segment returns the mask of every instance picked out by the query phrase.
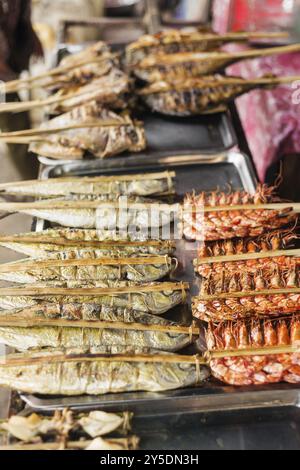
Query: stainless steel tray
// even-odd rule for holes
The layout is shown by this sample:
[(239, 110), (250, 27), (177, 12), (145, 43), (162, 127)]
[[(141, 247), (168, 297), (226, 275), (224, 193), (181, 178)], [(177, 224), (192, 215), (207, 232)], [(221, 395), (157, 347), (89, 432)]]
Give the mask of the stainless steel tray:
[[(23, 394), (22, 398), (32, 408), (42, 411), (48, 411), (64, 407), (80, 409), (98, 408), (115, 411), (129, 409), (135, 411), (140, 416), (151, 416), (193, 413), (206, 413), (224, 411), (288, 407), (299, 407), (300, 401), (300, 387), (286, 384), (281, 384), (259, 387), (249, 387), (237, 388), (223, 385), (211, 378), (208, 382), (199, 387), (162, 393), (126, 393), (94, 397), (85, 396), (79, 397), (45, 397)], [(60, 176), (114, 174), (129, 172), (154, 171), (162, 169), (174, 169), (177, 175), (176, 180), (176, 190), (180, 197), (188, 191), (213, 190), (218, 187), (222, 190), (228, 190), (228, 184), (234, 189), (243, 189), (253, 193), (256, 185), (256, 180), (252, 166), (247, 156), (237, 151), (232, 151), (208, 157), (207, 155), (176, 156), (159, 158), (151, 157), (143, 166), (139, 158), (129, 166), (118, 166), (114, 161), (107, 161), (100, 172), (94, 162), (90, 162), (88, 168), (79, 163), (75, 163), (54, 167), (44, 167), (41, 172), (41, 178), (47, 179)], [(195, 277), (192, 262), (196, 255), (194, 249), (189, 242), (182, 240), (177, 243), (177, 256), (181, 267), (175, 274), (174, 279), (183, 280), (190, 282), (192, 295), (196, 295), (199, 288), (199, 280)], [(182, 318), (184, 314), (190, 321), (191, 314), (189, 303), (187, 309), (178, 308), (169, 313), (169, 318)], [(202, 344), (201, 339), (189, 352), (201, 351)], [(46, 227), (45, 223), (41, 221), (36, 228), (40, 230)]]

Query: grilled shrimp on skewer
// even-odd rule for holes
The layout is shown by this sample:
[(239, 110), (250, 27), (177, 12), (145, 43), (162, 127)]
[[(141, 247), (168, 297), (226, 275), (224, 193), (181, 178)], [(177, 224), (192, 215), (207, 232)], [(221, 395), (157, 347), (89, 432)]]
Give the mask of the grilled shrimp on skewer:
[[(216, 326), (210, 325), (207, 331), (207, 346), (210, 351), (224, 351), (224, 358), (216, 359), (211, 359), (210, 364), (212, 374), (218, 379), (231, 385), (260, 385), (283, 382), (296, 383), (300, 383), (300, 369), (299, 365), (300, 357), (300, 353), (272, 354), (268, 353), (267, 348), (293, 345), (298, 343), (300, 338), (299, 331), (300, 322), (298, 315), (294, 318), (275, 321), (254, 319), (253, 321), (233, 323), (229, 322)], [(231, 351), (249, 349), (255, 348), (266, 348), (266, 355), (252, 355), (240, 357), (226, 357), (226, 351)]]

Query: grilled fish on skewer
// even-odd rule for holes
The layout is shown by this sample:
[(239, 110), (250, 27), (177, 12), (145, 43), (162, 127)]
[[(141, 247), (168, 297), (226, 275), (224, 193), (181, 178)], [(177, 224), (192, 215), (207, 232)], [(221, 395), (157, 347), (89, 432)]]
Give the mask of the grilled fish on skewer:
[[(77, 128), (46, 134), (39, 141), (31, 143), (30, 147), (30, 151), (39, 155), (59, 159), (81, 159), (88, 153), (98, 158), (102, 158), (116, 155), (125, 151), (138, 152), (144, 149), (146, 145), (144, 130), (141, 124), (134, 122), (128, 117), (120, 116), (113, 112), (100, 107), (96, 102), (74, 109), (70, 112), (52, 119), (41, 126), (42, 130), (49, 130), (76, 124)], [(107, 120), (117, 123), (114, 125), (104, 127), (100, 125)], [(82, 128), (78, 128), (79, 124), (83, 126)], [(31, 136), (29, 140), (34, 140)], [(93, 124), (94, 127), (88, 127)]]
[(79, 53), (70, 55), (63, 59), (58, 67), (47, 71), (41, 74), (7, 82), (5, 85), (5, 89), (7, 93), (17, 91), (21, 88), (28, 86), (31, 84), (42, 82), (46, 79), (47, 83), (51, 77), (54, 81), (57, 77), (61, 78), (61, 76), (67, 73), (71, 70), (83, 65), (87, 65), (95, 62), (101, 59), (105, 59), (111, 56), (109, 46), (103, 42), (98, 42), (87, 48)]
[(293, 52), (300, 52), (300, 44), (281, 47), (276, 47), (265, 49), (260, 49), (229, 53), (220, 51), (220, 52), (187, 53), (165, 54), (160, 54), (148, 56), (136, 66), (133, 67), (133, 72), (137, 77), (149, 82), (164, 80), (189, 79), (193, 77), (198, 77), (202, 75), (209, 75), (220, 71), (232, 64), (245, 59), (263, 57), (276, 54), (283, 54)]
[[(211, 359), (210, 364), (212, 373), (215, 377), (223, 382), (233, 385), (259, 385), (282, 382), (295, 383), (300, 383), (299, 353), (273, 354), (267, 350), (270, 348), (294, 345), (299, 343), (300, 336), (299, 335), (300, 327), (299, 316), (277, 321), (253, 320), (249, 322), (226, 323), (216, 326), (210, 325), (206, 336), (208, 348), (212, 351), (224, 351), (224, 357), (219, 359)], [(260, 348), (260, 354), (248, 356), (226, 357), (226, 351), (237, 351), (250, 350)], [(266, 355), (263, 355), (263, 348), (266, 348)]]
[[(178, 363), (166, 363), (166, 356), (157, 356), (157, 360), (161, 358), (161, 362), (146, 362), (147, 356), (141, 356), (140, 362), (123, 362), (121, 356), (117, 356), (115, 360), (112, 356), (108, 366), (107, 362), (96, 360), (93, 363), (91, 355), (89, 362), (81, 361), (79, 356), (77, 362), (55, 361), (47, 363), (48, 356), (44, 356), (44, 362), (40, 363), (31, 359), (30, 355), (26, 355), (25, 365), (11, 365), (7, 362), (4, 366), (1, 361), (0, 370), (0, 384), (24, 392), (45, 395), (63, 395), (67, 396), (90, 395), (100, 395), (111, 393), (142, 391), (160, 392), (169, 390), (173, 390), (195, 385), (204, 381), (209, 375), (207, 368), (194, 364)], [(34, 362), (29, 364), (30, 359)], [(22, 355), (18, 356), (22, 359)]]
[(135, 42), (129, 45), (126, 50), (126, 58), (127, 64), (131, 66), (138, 63), (151, 54), (171, 54), (189, 52), (199, 52), (216, 50), (226, 43), (233, 42), (246, 42), (256, 38), (258, 39), (287, 37), (286, 33), (268, 33), (264, 32), (244, 33), (230, 33), (223, 35), (219, 35), (212, 32), (190, 32), (179, 30), (167, 30), (154, 35), (144, 35)]
[(300, 78), (298, 77), (284, 77), (280, 78), (272, 77), (264, 77), (257, 79), (248, 80), (237, 77), (225, 77), (218, 74), (213, 76), (206, 76), (199, 78), (194, 78), (170, 81), (162, 81), (156, 82), (138, 92), (143, 100), (152, 110), (166, 115), (183, 116), (199, 115), (216, 112), (238, 97), (256, 88), (268, 89), (286, 83), (292, 83)]
[(43, 305), (51, 303), (64, 303), (68, 304), (72, 303), (95, 304), (112, 307), (129, 308), (146, 313), (161, 315), (167, 312), (174, 307), (185, 302), (187, 286), (182, 283), (160, 283), (140, 284), (127, 281), (109, 281), (93, 283), (93, 288), (74, 288), (67, 284), (67, 288), (54, 288), (42, 286), (37, 286), (33, 288), (25, 287), (21, 287), (10, 289), (2, 289), (0, 297), (0, 308), (5, 309), (12, 309), (32, 307), (42, 304)]
[(77, 107), (88, 104), (95, 101), (98, 105), (116, 109), (124, 109), (127, 105), (126, 101), (130, 91), (130, 81), (127, 75), (117, 69), (113, 68), (108, 74), (94, 79), (83, 85), (75, 85), (71, 88), (61, 89), (54, 95), (43, 100), (38, 100), (16, 103), (4, 104), (0, 106), (0, 112), (21, 112), (38, 108), (50, 106), (51, 114), (67, 112)]
[(8, 236), (0, 236), (0, 245), (20, 253), (36, 258), (75, 259), (88, 258), (119, 255), (117, 256), (145, 255), (172, 255), (175, 248), (174, 243), (170, 241), (149, 240), (147, 235), (139, 232), (135, 235), (124, 232), (117, 233), (113, 231), (69, 229), (58, 228), (56, 229), (51, 229), (40, 232), (33, 232)]
[(108, 280), (128, 280), (138, 282), (152, 282), (163, 278), (170, 274), (175, 267), (174, 260), (166, 256), (152, 257), (147, 256), (145, 257), (132, 257), (124, 258), (120, 257), (74, 260), (33, 260), (27, 259), (15, 262), (0, 265), (0, 280), (8, 281), (16, 283), (27, 284), (45, 283), (49, 285), (53, 282), (76, 281), (80, 282)]
[(244, 319), (253, 315), (267, 317), (278, 317), (300, 311), (300, 294), (296, 293), (284, 294), (263, 295), (258, 292), (256, 296), (248, 296), (245, 292), (245, 296), (239, 298), (233, 297), (229, 294), (227, 299), (204, 300), (200, 297), (194, 298), (193, 305), (193, 316), (206, 322), (221, 322), (225, 320), (235, 320)]
[(114, 194), (118, 195), (141, 196), (156, 196), (172, 194), (175, 192), (174, 181), (175, 173), (167, 171), (161, 173), (147, 174), (106, 176), (94, 177), (83, 177), (53, 178), (49, 181), (38, 180), (0, 184), (0, 193), (4, 195), (11, 195), (41, 197), (45, 198), (62, 196), (79, 195), (110, 195)]
[[(162, 319), (153, 315), (144, 314), (137, 312), (128, 312), (127, 319), (143, 319), (143, 326), (147, 325), (150, 329), (138, 329), (138, 324), (135, 329), (129, 329), (125, 328), (126, 322), (121, 329), (122, 323), (118, 321), (118, 328), (101, 328), (101, 325), (89, 328), (77, 326), (68, 327), (64, 322), (64, 326), (54, 325), (35, 326), (33, 321), (32, 326), (21, 327), (17, 325), (22, 321), (22, 312), (19, 317), (15, 315), (11, 318), (8, 311), (5, 318), (9, 320), (7, 324), (11, 326), (0, 327), (0, 337), (1, 343), (14, 348), (20, 351), (24, 351), (34, 349), (46, 349), (80, 353), (100, 353), (107, 348), (133, 348), (138, 351), (147, 350), (156, 350), (170, 352), (175, 352), (181, 350), (192, 342), (192, 336), (187, 333), (176, 332), (177, 324)], [(173, 331), (157, 331), (153, 329), (153, 326), (175, 327)], [(112, 315), (102, 315), (102, 317), (117, 319), (117, 315), (114, 311)], [(0, 324), (3, 323), (4, 316), (1, 312), (0, 319)], [(36, 317), (35, 322), (39, 321)]]
[(106, 230), (127, 230), (128, 227), (135, 227), (141, 230), (148, 228), (158, 228), (166, 225), (170, 225), (179, 210), (178, 204), (162, 204), (155, 201), (140, 199), (125, 200), (121, 197), (112, 202), (97, 201), (69, 201), (63, 200), (55, 201), (50, 199), (31, 203), (0, 203), (0, 210), (8, 212), (17, 212), (30, 215), (47, 220), (65, 227), (82, 228), (94, 228)]

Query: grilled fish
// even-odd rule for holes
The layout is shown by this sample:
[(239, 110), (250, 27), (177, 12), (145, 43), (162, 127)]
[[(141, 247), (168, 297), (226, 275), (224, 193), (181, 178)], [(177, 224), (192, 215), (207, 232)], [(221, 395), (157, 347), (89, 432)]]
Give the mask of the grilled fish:
[(45, 288), (45, 286), (37, 286), (32, 289), (19, 287), (13, 289), (13, 295), (10, 289), (2, 289), (2, 293), (0, 296), (0, 308), (5, 309), (14, 309), (32, 307), (51, 303), (60, 304), (68, 304), (72, 303), (85, 304), (95, 304), (112, 307), (130, 308), (134, 310), (157, 315), (161, 315), (167, 312), (174, 307), (186, 301), (186, 286), (182, 284), (170, 283), (161, 283), (139, 284), (128, 281), (107, 281), (94, 283), (78, 288), (78, 284), (67, 283), (65, 288)]
[(166, 115), (183, 116), (199, 115), (216, 112), (238, 97), (256, 88), (271, 88), (282, 83), (290, 83), (294, 81), (296, 77), (285, 77), (281, 78), (269, 77), (263, 77), (259, 79), (247, 80), (237, 77), (226, 77), (219, 75), (207, 76), (196, 79), (178, 80), (171, 82), (156, 82), (140, 91), (141, 97), (150, 108), (155, 111)]
[[(99, 124), (99, 127), (79, 128), (67, 130), (63, 130), (54, 134), (46, 134), (42, 142), (33, 142), (30, 146), (30, 151), (39, 155), (59, 159), (81, 159), (88, 153), (98, 158), (102, 158), (112, 156), (126, 151), (137, 152), (143, 150), (146, 146), (145, 136), (143, 126), (139, 123), (132, 121), (129, 117), (125, 117), (118, 115), (114, 112), (100, 107), (96, 102), (93, 102), (74, 109), (70, 112), (54, 118), (41, 126), (41, 129), (51, 129), (72, 125)], [(109, 120), (119, 124), (116, 125), (101, 127), (101, 123)]]
[[(181, 350), (192, 342), (190, 335), (172, 332), (151, 331), (151, 325), (176, 326), (176, 324), (151, 315), (135, 312), (127, 312), (127, 319), (143, 319), (143, 325), (149, 325), (149, 330), (145, 331), (137, 330), (119, 329), (107, 329), (58, 326), (26, 327), (12, 326), (6, 327), (0, 327), (0, 342), (17, 350), (22, 351), (45, 348), (55, 350), (80, 353), (100, 353), (107, 348), (118, 348), (119, 351), (129, 348), (139, 351), (148, 350), (156, 350), (170, 352), (175, 352)], [(111, 318), (117, 318), (117, 314), (113, 311), (113, 315), (102, 315), (102, 317)], [(18, 325), (18, 318), (14, 314), (13, 319)], [(3, 316), (1, 313), (0, 320), (0, 324)], [(10, 318), (9, 311), (6, 318)]]
[(175, 249), (173, 242), (169, 241), (150, 240), (147, 235), (140, 232), (130, 235), (126, 232), (119, 232), (100, 230), (59, 229), (51, 229), (40, 232), (33, 232), (8, 236), (0, 236), (0, 246), (2, 246), (34, 258), (43, 258), (66, 259), (96, 258), (113, 256), (150, 255), (172, 255)]
[(7, 195), (27, 196), (47, 198), (54, 197), (76, 195), (112, 195), (145, 196), (156, 196), (172, 194), (175, 192), (174, 181), (175, 173), (166, 171), (162, 173), (150, 174), (89, 177), (52, 178), (46, 181), (42, 180), (37, 180), (18, 182), (0, 184), (0, 193)]
[(100, 41), (88, 47), (77, 53), (72, 54), (68, 55), (62, 59), (60, 63), (60, 67), (64, 67), (72, 65), (76, 65), (82, 62), (105, 56), (111, 52), (109, 47), (104, 41)]
[[(127, 96), (129, 95), (131, 87), (129, 77), (121, 71), (115, 68), (113, 68), (108, 74), (94, 79), (83, 85), (75, 86), (74, 84), (73, 88), (62, 89), (55, 95), (60, 99), (66, 96), (65, 100), (60, 102), (52, 107), (52, 113), (62, 113), (67, 112), (75, 108), (89, 103), (95, 101), (100, 105), (115, 109), (124, 109), (127, 105)], [(68, 98), (71, 93), (73, 96)]]
[(113, 280), (126, 280), (138, 282), (152, 282), (163, 278), (170, 274), (172, 270), (175, 266), (172, 259), (165, 256), (163, 257), (132, 257), (124, 258), (120, 257), (93, 259), (77, 260), (33, 260), (27, 259), (15, 262), (0, 265), (0, 280), (24, 284), (29, 284), (44, 283), (49, 286), (53, 282), (76, 281), (81, 282)]
[(100, 395), (112, 393), (146, 391), (153, 392), (160, 392), (194, 386), (206, 380), (209, 375), (208, 370), (204, 367), (198, 367), (193, 364), (155, 363), (143, 362), (142, 357), (140, 362), (127, 362), (117, 361), (108, 363), (99, 361), (83, 362), (63, 362), (37, 363), (11, 366), (0, 364), (0, 385), (9, 387), (23, 392), (44, 395), (62, 395), (69, 396), (92, 395)]
[(253, 58), (263, 57), (271, 55), (288, 53), (293, 52), (300, 52), (300, 44), (289, 46), (275, 47), (264, 49), (256, 49), (230, 53), (221, 51), (215, 52), (189, 53), (163, 54), (150, 55), (133, 68), (134, 74), (140, 79), (151, 82), (165, 80), (169, 81), (178, 79), (182, 80), (212, 74), (223, 70), (228, 66), (242, 60)]
[(145, 35), (141, 37), (135, 42), (131, 43), (126, 50), (126, 63), (131, 66), (140, 62), (151, 54), (170, 54), (211, 51), (219, 49), (223, 45), (230, 42), (246, 42), (254, 38), (258, 38), (279, 37), (280, 33), (262, 33), (258, 32), (250, 33), (230, 33), (223, 35), (219, 35), (212, 32), (198, 32), (200, 31), (191, 32), (180, 30), (167, 30), (154, 35)]
[(56, 224), (66, 227), (107, 230), (126, 230), (129, 228), (139, 230), (150, 229), (155, 229), (165, 226), (169, 227), (179, 212), (179, 204), (162, 204), (156, 201), (142, 198), (135, 198), (129, 199), (125, 196), (118, 197), (114, 196), (114, 201), (105, 202), (99, 198), (86, 204), (77, 204), (75, 200), (67, 201), (63, 200), (56, 201), (52, 199), (33, 203), (20, 203), (16, 205), (8, 203), (0, 205), (2, 209), (6, 208), (7, 211), (22, 213), (43, 219)]

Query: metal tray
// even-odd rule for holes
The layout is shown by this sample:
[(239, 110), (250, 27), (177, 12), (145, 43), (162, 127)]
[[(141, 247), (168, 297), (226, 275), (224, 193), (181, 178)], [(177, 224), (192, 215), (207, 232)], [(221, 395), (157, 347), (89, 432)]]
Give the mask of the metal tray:
[[(225, 411), (282, 407), (299, 407), (300, 402), (299, 387), (286, 384), (281, 384), (259, 387), (249, 387), (237, 388), (223, 385), (213, 379), (211, 379), (202, 386), (163, 393), (130, 393), (112, 394), (95, 397), (86, 396), (78, 397), (41, 397), (22, 393), (22, 398), (31, 408), (42, 411), (50, 411), (58, 408), (69, 407), (79, 409), (86, 409), (99, 408), (109, 410), (133, 410), (141, 416), (153, 416), (200, 412), (207, 413), (221, 411)], [(143, 166), (139, 159), (129, 167), (110, 162), (101, 171), (95, 166), (95, 162), (90, 162), (88, 169), (77, 163), (42, 169), (41, 178), (46, 179), (62, 176), (81, 175), (117, 174), (127, 172), (156, 171), (164, 169), (175, 170), (177, 175), (176, 180), (176, 190), (179, 196), (183, 196), (187, 191), (213, 190), (218, 187), (222, 190), (228, 190), (229, 185), (234, 189), (243, 189), (250, 192), (254, 191), (256, 184), (255, 175), (248, 157), (236, 150), (208, 157), (204, 155), (164, 157), (159, 159), (152, 157)], [(192, 295), (196, 295), (199, 288), (199, 280), (194, 273), (192, 262), (196, 255), (195, 246), (187, 241), (177, 241), (177, 255), (180, 267), (173, 277), (177, 280), (184, 280), (190, 282)], [(178, 308), (170, 312), (168, 316), (172, 318), (183, 319), (184, 314), (190, 321), (191, 317), (190, 304), (187, 309)], [(201, 350), (202, 344), (201, 339), (189, 352), (193, 353), (197, 350)], [(40, 221), (36, 230), (41, 230), (47, 226), (44, 222)]]

